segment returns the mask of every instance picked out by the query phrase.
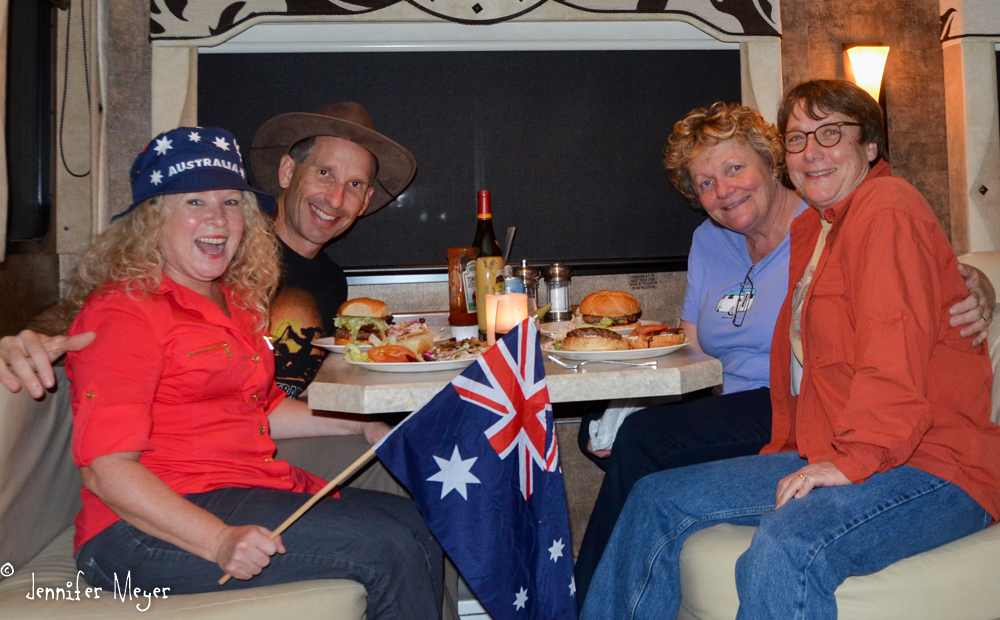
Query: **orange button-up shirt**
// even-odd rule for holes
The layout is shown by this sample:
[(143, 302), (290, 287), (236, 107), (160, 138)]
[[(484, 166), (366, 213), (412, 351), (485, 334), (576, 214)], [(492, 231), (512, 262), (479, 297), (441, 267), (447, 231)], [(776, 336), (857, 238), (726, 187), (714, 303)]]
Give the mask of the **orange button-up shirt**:
[[(950, 306), (968, 296), (967, 290), (957, 271), (957, 260), (931, 208), (915, 188), (900, 178), (890, 176), (888, 163), (879, 162), (849, 197), (823, 213), (832, 226), (804, 303), (802, 328), (804, 368), (799, 397), (790, 396), (790, 296), (779, 314), (771, 350), (772, 440), (761, 453), (796, 450), (811, 463), (830, 461), (854, 483), (899, 465), (910, 465), (958, 485), (997, 519), (1000, 515), (1000, 429), (989, 420), (992, 371), (985, 345), (975, 347), (948, 323)], [(820, 231), (820, 214), (811, 208), (792, 222), (789, 295), (808, 263)]]
[[(213, 302), (163, 276), (159, 291), (143, 299), (118, 290), (96, 294), (87, 301), (69, 333), (97, 332), (97, 339), (84, 350), (67, 355), (67, 374), (70, 378), (74, 419), (72, 448), (75, 464), (88, 467), (95, 457), (120, 452), (140, 452), (139, 462), (180, 495), (230, 487), (259, 487), (314, 493), (326, 485), (322, 479), (274, 458), (275, 446), (269, 435), (268, 416), (286, 395), (274, 382), (274, 357), (250, 313), (229, 302), (230, 319)], [(120, 518), (85, 487), (81, 491), (83, 507), (76, 517), (75, 549)]]

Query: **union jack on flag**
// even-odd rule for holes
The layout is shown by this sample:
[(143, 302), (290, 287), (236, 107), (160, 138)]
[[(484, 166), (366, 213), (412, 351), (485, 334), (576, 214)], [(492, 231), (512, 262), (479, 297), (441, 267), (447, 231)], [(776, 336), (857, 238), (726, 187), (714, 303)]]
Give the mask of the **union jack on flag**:
[(428, 525), (493, 620), (569, 620), (577, 618), (567, 509), (556, 436), (535, 323), (528, 319), (505, 336), (425, 405), (406, 419), (374, 447), (380, 459), (409, 490)]

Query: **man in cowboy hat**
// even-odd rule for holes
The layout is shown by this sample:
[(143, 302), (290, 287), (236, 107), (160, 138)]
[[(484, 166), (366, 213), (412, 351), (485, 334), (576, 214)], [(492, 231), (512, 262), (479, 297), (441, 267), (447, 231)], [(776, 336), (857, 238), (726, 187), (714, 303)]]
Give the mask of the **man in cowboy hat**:
[(327, 243), (347, 232), (358, 217), (376, 212), (397, 197), (408, 186), (416, 171), (416, 160), (405, 148), (377, 132), (367, 111), (356, 103), (336, 103), (312, 113), (286, 113), (270, 119), (258, 131), (253, 142), (251, 158), (255, 178), (262, 189), (278, 196), (274, 227), (282, 243), (283, 261), (282, 287), (272, 306), (271, 333), (274, 340), (278, 383), (292, 397), (298, 397), (314, 377), (325, 356), (325, 352), (308, 344), (317, 337), (333, 335), (336, 311), (347, 298), (347, 283), (342, 269), (321, 251)]

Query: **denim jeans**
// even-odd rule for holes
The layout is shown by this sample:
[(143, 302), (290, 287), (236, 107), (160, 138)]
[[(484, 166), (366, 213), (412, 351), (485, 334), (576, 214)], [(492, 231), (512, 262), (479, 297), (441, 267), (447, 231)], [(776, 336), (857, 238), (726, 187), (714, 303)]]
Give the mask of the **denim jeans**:
[(659, 471), (713, 461), (757, 454), (770, 439), (772, 413), (769, 388), (751, 390), (716, 396), (704, 394), (678, 402), (637, 411), (626, 418), (618, 431), (610, 457), (601, 460), (588, 452), (587, 447), (589, 422), (602, 414), (585, 415), (581, 423), (579, 437), (580, 449), (606, 472), (585, 532), (575, 566), (578, 605), (582, 607), (595, 571), (631, 490), (635, 483), (646, 475)]
[(750, 547), (738, 560), (735, 578), (740, 601), (738, 619), (832, 619), (838, 617), (834, 591), (848, 576), (872, 574), (899, 560), (942, 545), (985, 528), (993, 518), (959, 487), (913, 467), (903, 466), (873, 476), (862, 484), (815, 489), (802, 499), (793, 499), (780, 509), (773, 509), (778, 481), (807, 464), (793, 452), (732, 459), (661, 472), (643, 478), (634, 487), (594, 577), (581, 619), (665, 619), (677, 617), (680, 597), (679, 553), (686, 538), (695, 532), (722, 523), (758, 526)]
[[(274, 555), (260, 574), (247, 581), (232, 579), (224, 587), (217, 584), (223, 573), (219, 566), (142, 532), (120, 520), (81, 546), (76, 564), (89, 584), (111, 591), (117, 574), (120, 589), (130, 571), (132, 586), (152, 592), (154, 588), (170, 587), (169, 594), (184, 594), (263, 586), (312, 579), (350, 579), (363, 583), (368, 593), (368, 619), (439, 619), (443, 572), (443, 553), (411, 500), (384, 493), (347, 488), (340, 491), (342, 497), (322, 499), (281, 535), (288, 553)], [(231, 525), (259, 525), (273, 530), (308, 499), (310, 495), (266, 489), (227, 488), (184, 497)]]

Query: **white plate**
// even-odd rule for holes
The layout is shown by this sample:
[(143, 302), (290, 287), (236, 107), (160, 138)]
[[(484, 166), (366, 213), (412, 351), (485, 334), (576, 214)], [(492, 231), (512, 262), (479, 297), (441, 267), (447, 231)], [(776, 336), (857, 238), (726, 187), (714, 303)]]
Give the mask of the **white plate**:
[[(335, 344), (335, 337), (329, 337), (312, 341), (312, 345), (332, 352), (342, 354), (344, 353), (345, 345), (339, 345)], [(359, 348), (363, 351), (370, 349), (372, 345), (359, 345)]]
[(436, 361), (432, 362), (408, 362), (394, 363), (354, 362), (345, 360), (349, 364), (365, 368), (365, 369), (379, 372), (400, 373), (407, 373), (441, 371), (454, 370), (464, 368), (475, 362), (477, 358), (468, 358), (470, 359)]
[[(345, 349), (345, 345), (339, 345), (335, 344), (335, 338), (330, 337), (326, 338), (318, 339), (312, 342), (313, 346), (318, 347), (336, 353), (344, 354)], [(452, 336), (448, 331), (437, 333), (433, 335), (433, 341), (435, 344), (449, 340)], [(373, 347), (370, 345), (359, 345), (360, 351), (366, 351)]]
[(635, 349), (616, 351), (572, 351), (556, 350), (551, 348), (551, 344), (543, 345), (542, 349), (546, 354), (550, 353), (565, 359), (575, 361), (598, 360), (627, 361), (647, 359), (663, 356), (678, 350), (690, 344), (686, 342), (681, 344), (664, 347), (658, 347), (646, 349)]
[[(552, 337), (560, 332), (565, 331), (571, 321), (561, 321), (557, 322), (542, 323), (539, 327), (540, 334)], [(630, 327), (610, 328), (610, 330), (623, 335), (630, 335), (635, 326), (634, 324)], [(643, 325), (659, 324), (661, 322), (650, 320), (640, 320), (638, 324)], [(599, 327), (595, 325), (582, 325), (582, 327)]]

